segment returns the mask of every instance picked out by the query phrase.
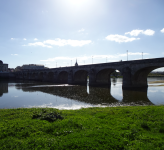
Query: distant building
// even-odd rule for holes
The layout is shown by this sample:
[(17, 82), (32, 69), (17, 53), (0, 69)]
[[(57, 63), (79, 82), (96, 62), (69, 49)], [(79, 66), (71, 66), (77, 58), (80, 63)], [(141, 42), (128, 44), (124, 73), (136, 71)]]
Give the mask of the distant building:
[(76, 66), (78, 66), (77, 59), (75, 65)]
[(43, 66), (45, 65), (33, 64), (29, 64), (27, 65), (28, 64), (21, 66), (17, 66), (15, 69), (15, 71), (26, 70), (30, 70), (43, 69), (49, 69), (46, 67)]
[(8, 72), (14, 72), (16, 70), (13, 68), (8, 68)]
[(44, 65), (32, 64), (28, 64), (30, 65), (24, 65), (20, 68), (23, 69), (45, 69)]
[(21, 71), (21, 67), (19, 66), (18, 65), (15, 69), (15, 71)]
[(8, 70), (8, 64), (4, 64), (0, 59), (0, 72), (7, 72)]

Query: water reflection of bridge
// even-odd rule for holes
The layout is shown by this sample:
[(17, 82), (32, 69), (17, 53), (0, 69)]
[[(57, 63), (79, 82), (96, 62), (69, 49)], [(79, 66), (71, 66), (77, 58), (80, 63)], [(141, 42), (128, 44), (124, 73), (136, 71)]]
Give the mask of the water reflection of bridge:
[[(25, 92), (34, 92), (39, 91), (41, 92), (59, 96), (62, 97), (70, 99), (88, 103), (92, 104), (96, 104), (113, 105), (117, 103), (122, 104), (128, 105), (130, 104), (134, 105), (137, 104), (141, 105), (145, 104), (148, 105), (152, 105), (151, 101), (148, 99), (147, 94), (147, 88), (143, 89), (139, 91), (130, 91), (124, 90), (122, 91), (123, 95), (123, 97), (122, 101), (120, 101), (114, 98), (111, 94), (111, 88), (93, 87), (86, 88), (88, 87), (86, 86), (54, 86), (56, 85), (50, 86), (39, 85), (37, 84), (32, 83), (30, 84), (17, 84), (16, 87), (17, 89), (21, 89)], [(89, 92), (88, 90), (89, 88)]]

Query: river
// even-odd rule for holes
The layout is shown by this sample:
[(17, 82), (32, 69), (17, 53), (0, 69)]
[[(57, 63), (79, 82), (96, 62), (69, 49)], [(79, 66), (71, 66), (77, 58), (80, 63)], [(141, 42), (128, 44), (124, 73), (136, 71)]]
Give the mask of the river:
[(6, 80), (0, 81), (0, 108), (20, 108), (43, 107), (47, 107), (61, 109), (77, 109), (91, 107), (103, 107), (110, 106), (108, 107), (119, 106), (128, 106), (133, 105), (131, 106), (142, 105), (159, 105), (164, 104), (164, 77), (153, 77), (148, 79), (148, 89), (143, 90), (139, 91), (134, 91), (122, 90), (122, 78), (111, 79), (111, 88), (89, 87), (88, 85), (84, 86), (70, 85), (64, 84), (66, 85), (56, 85), (52, 83), (37, 82), (31, 81), (24, 81), (18, 80), (12, 81)]

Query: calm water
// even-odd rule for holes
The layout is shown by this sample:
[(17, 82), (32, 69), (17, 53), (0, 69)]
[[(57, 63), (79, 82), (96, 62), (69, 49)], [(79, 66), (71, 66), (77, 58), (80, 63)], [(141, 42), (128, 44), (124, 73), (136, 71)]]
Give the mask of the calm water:
[[(49, 107), (61, 109), (78, 109), (84, 107), (84, 108), (89, 107), (103, 107), (108, 106), (141, 105), (155, 105), (164, 104), (164, 87), (162, 81), (164, 81), (164, 78), (158, 77), (154, 78), (148, 78), (149, 85), (148, 89), (143, 91), (132, 91), (122, 90), (122, 79), (118, 78), (119, 79), (111, 79), (111, 88), (103, 88), (84, 86), (59, 85), (55, 85), (50, 83), (37, 82), (30, 81), (0, 81), (0, 108), (14, 108), (23, 107), (27, 108), (32, 107)], [(159, 83), (152, 83), (155, 81), (159, 81)]]

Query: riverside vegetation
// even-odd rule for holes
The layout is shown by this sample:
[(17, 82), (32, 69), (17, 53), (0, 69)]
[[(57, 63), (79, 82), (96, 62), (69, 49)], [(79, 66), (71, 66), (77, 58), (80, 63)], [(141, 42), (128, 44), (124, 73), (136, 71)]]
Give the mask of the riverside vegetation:
[(0, 109), (0, 149), (6, 150), (9, 149), (18, 149), (22, 150), (31, 149), (38, 149), (51, 150), (58, 149), (62, 150), (71, 149), (87, 149), (91, 150), (102, 149), (112, 149), (117, 150), (130, 149), (142, 149), (147, 150), (164, 149), (164, 106), (129, 106), (127, 107), (84, 108), (77, 110), (59, 110), (51, 108), (29, 108), (7, 109)]

